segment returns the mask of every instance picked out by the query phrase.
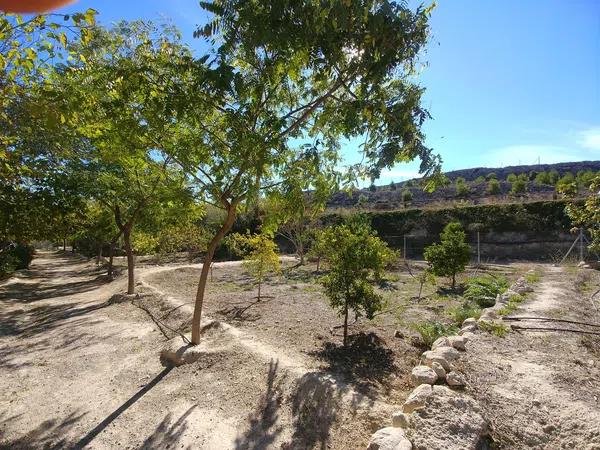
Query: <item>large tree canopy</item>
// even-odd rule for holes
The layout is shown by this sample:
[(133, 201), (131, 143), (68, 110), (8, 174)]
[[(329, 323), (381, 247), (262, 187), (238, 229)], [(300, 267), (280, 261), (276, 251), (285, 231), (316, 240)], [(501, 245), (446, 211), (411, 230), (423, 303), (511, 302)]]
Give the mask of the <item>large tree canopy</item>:
[[(292, 2), (282, 0), (270, 2), (227, 0), (201, 4), (214, 15), (214, 20), (197, 30), (196, 35), (206, 38), (215, 50), (192, 64), (189, 77), (196, 82), (182, 83), (174, 95), (187, 101), (178, 118), (181, 128), (180, 140), (170, 153), (196, 181), (211, 202), (228, 210), (227, 218), (209, 245), (207, 263), (211, 260), (215, 248), (232, 226), (238, 205), (283, 182), (291, 175), (303, 177), (306, 171), (294, 171), (294, 167), (311, 162), (318, 167), (334, 168), (341, 163), (339, 151), (344, 141), (360, 138), (364, 164), (354, 167), (354, 173), (377, 177), (382, 169), (398, 162), (420, 158), (422, 174), (431, 176), (439, 173), (439, 159), (424, 145), (421, 125), (430, 115), (419, 105), (423, 89), (416, 84), (414, 78), (419, 62), (419, 55), (427, 41), (429, 9), (420, 7), (415, 11), (395, 2), (370, 0), (328, 1), (307, 0)], [(197, 344), (204, 291), (208, 270), (206, 266), (201, 275), (196, 301), (192, 341)]]

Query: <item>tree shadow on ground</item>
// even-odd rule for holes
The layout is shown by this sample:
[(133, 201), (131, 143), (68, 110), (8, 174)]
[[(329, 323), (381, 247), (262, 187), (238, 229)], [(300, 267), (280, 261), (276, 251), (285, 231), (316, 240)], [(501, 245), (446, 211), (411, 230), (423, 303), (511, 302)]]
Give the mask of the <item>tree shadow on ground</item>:
[(292, 397), (292, 412), (294, 419), (294, 430), (291, 440), (282, 446), (282, 450), (318, 448), (324, 450), (329, 447), (330, 430), (335, 423), (341, 406), (344, 389), (324, 373), (312, 372), (304, 375), (299, 381), (295, 392)]
[(107, 427), (122, 414), (162, 380), (174, 367), (165, 367), (156, 377), (137, 392), (102, 421), (75, 444), (72, 448), (75, 449), (81, 449), (88, 445)]
[(243, 322), (253, 322), (259, 320), (262, 316), (257, 312), (251, 310), (254, 306), (266, 303), (273, 299), (273, 296), (261, 296), (261, 301), (255, 298), (254, 301), (248, 302), (244, 301), (235, 303), (230, 303), (231, 306), (228, 306), (216, 311), (216, 313), (221, 315), (229, 320)]
[[(163, 419), (156, 429), (144, 442), (139, 449), (145, 450), (170, 448), (174, 446), (185, 432), (187, 429), (187, 418), (198, 405), (193, 405), (183, 414), (176, 420), (172, 423), (172, 414), (168, 413)], [(187, 445), (186, 449), (190, 449), (191, 447)]]
[[(33, 336), (40, 333), (49, 331), (55, 328), (63, 325), (66, 321), (71, 326), (77, 325), (81, 320), (86, 320), (89, 326), (90, 325), (99, 321), (89, 321), (82, 318), (75, 321), (69, 319), (79, 317), (106, 307), (111, 305), (107, 302), (83, 306), (79, 303), (71, 304), (54, 304), (45, 305), (33, 308), (26, 311), (21, 309), (4, 312), (0, 313), (0, 324), (2, 324), (2, 329), (0, 332), (0, 336), (13, 336), (18, 335), (25, 338)], [(9, 325), (5, 328), (5, 324)]]
[(315, 272), (311, 272), (300, 269), (296, 270), (291, 270), (292, 269), (284, 270), (281, 282), (276, 284), (287, 284), (287, 282), (292, 281), (308, 283), (317, 283), (319, 276), (319, 274), (315, 274)]
[[(55, 450), (68, 448), (72, 448), (73, 443), (66, 437), (69, 431), (86, 413), (78, 414), (74, 412), (60, 422), (55, 419), (46, 420), (23, 436), (10, 440), (2, 440), (0, 437), (0, 450), (17, 450), (42, 449)], [(7, 424), (7, 420), (3, 420), (3, 424)]]
[(279, 417), (278, 410), (283, 400), (280, 385), (280, 381), (277, 381), (277, 373), (279, 362), (271, 360), (269, 364), (269, 368), (266, 381), (266, 391), (261, 397), (255, 409), (248, 417), (248, 425), (246, 431), (235, 439), (235, 450), (255, 450), (272, 448), (273, 443), (277, 437), (283, 430), (283, 426), (277, 424)]
[(95, 279), (77, 281), (63, 284), (45, 283), (40, 282), (36, 283), (19, 282), (15, 282), (0, 288), (0, 302), (12, 301), (26, 304), (41, 300), (72, 295), (88, 292), (108, 282), (104, 275), (98, 275)]
[(348, 337), (349, 344), (345, 347), (332, 342), (325, 342), (321, 349), (309, 353), (322, 360), (328, 364), (327, 370), (337, 375), (341, 375), (347, 381), (354, 384), (362, 392), (368, 391), (373, 383), (385, 384), (387, 378), (396, 371), (393, 351), (387, 347), (385, 341), (374, 333), (360, 333)]

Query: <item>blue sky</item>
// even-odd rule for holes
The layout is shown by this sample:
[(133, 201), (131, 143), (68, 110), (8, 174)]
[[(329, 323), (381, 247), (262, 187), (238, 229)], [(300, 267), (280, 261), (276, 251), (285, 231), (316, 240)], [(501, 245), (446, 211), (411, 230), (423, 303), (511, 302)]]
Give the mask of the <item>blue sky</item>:
[[(440, 0), (431, 17), (432, 40), (422, 60), (427, 63), (418, 80), (427, 90), (423, 102), (434, 118), (425, 125), (427, 144), (443, 157), (445, 170), (482, 166), (490, 167), (534, 163), (539, 159), (542, 163), (600, 159), (600, 0), (506, 0)], [(195, 49), (202, 50), (202, 41), (191, 38), (195, 25), (206, 21), (206, 16), (196, 1), (178, 0), (120, 0), (82, 0), (60, 11), (77, 11), (92, 7), (99, 11), (99, 20), (106, 24), (116, 20), (141, 18), (152, 19), (168, 18), (182, 30), (183, 38)], [(415, 175), (417, 164), (403, 164), (385, 172), (378, 184), (400, 181)], [(349, 163), (359, 159), (355, 146), (349, 144), (343, 153)]]

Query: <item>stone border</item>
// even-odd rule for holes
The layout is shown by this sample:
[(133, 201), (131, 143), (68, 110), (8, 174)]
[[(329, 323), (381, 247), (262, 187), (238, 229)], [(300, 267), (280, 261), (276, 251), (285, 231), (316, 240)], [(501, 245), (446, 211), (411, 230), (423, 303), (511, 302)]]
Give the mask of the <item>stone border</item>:
[[(517, 294), (522, 295), (533, 290), (524, 277), (520, 277), (504, 293), (497, 296), (494, 306), (484, 309), (479, 319), (472, 317), (466, 319), (457, 335), (440, 337), (432, 345), (431, 349), (422, 354), (420, 364), (412, 369), (410, 381), (415, 388), (408, 396), (401, 410), (392, 415), (391, 425), (379, 430), (372, 435), (367, 450), (409, 450), (413, 448), (412, 438), (416, 432), (424, 432), (419, 429), (427, 419), (437, 415), (456, 416), (458, 411), (465, 416), (461, 420), (470, 420), (470, 430), (462, 437), (450, 429), (456, 426), (456, 422), (438, 420), (435, 424), (437, 433), (430, 433), (444, 439), (447, 435), (447, 443), (444, 448), (451, 449), (474, 448), (480, 440), (488, 434), (487, 425), (481, 416), (478, 406), (472, 397), (462, 390), (467, 385), (464, 375), (457, 371), (454, 364), (460, 357), (460, 353), (467, 351), (467, 343), (473, 338), (484, 323), (505, 326), (498, 311), (506, 307), (511, 297)], [(420, 411), (426, 410), (425, 418), (417, 417)], [(436, 407), (437, 411), (427, 410), (428, 407)], [(418, 448), (425, 448), (421, 441)], [(532, 270), (526, 273), (536, 273)], [(428, 426), (432, 423), (429, 419)]]

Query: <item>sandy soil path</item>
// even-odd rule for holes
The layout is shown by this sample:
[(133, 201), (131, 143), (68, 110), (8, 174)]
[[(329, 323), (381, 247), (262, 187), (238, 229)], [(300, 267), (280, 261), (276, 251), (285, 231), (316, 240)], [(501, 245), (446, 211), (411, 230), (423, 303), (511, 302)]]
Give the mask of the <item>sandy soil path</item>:
[[(484, 334), (474, 340), (466, 354), (465, 372), (470, 375), (471, 386), (493, 428), (493, 435), (501, 448), (520, 449), (524, 448), (545, 449), (600, 449), (600, 340), (593, 336), (565, 332), (547, 331), (510, 332), (505, 338)], [(534, 286), (535, 290), (521, 306), (510, 315), (514, 317), (558, 318), (600, 324), (600, 318), (591, 313), (589, 301), (577, 287), (577, 274), (562, 268), (546, 266), (541, 281)], [(510, 322), (522, 327), (549, 327), (586, 329), (579, 326), (530, 320)]]
[[(166, 339), (145, 312), (130, 303), (109, 304), (107, 300), (114, 294), (124, 290), (126, 279), (108, 283), (93, 264), (70, 254), (39, 252), (30, 269), (0, 285), (0, 449), (39, 448), (179, 448), (224, 449), (311, 448), (362, 448), (371, 431), (356, 426), (353, 418), (366, 412), (374, 413), (373, 402), (320, 372), (304, 366), (302, 359), (294, 359), (232, 328), (218, 327), (206, 337), (208, 351), (199, 363), (172, 369), (161, 366), (157, 353)], [(139, 280), (159, 268), (138, 270)], [(373, 422), (373, 427), (390, 412), (384, 411)]]

